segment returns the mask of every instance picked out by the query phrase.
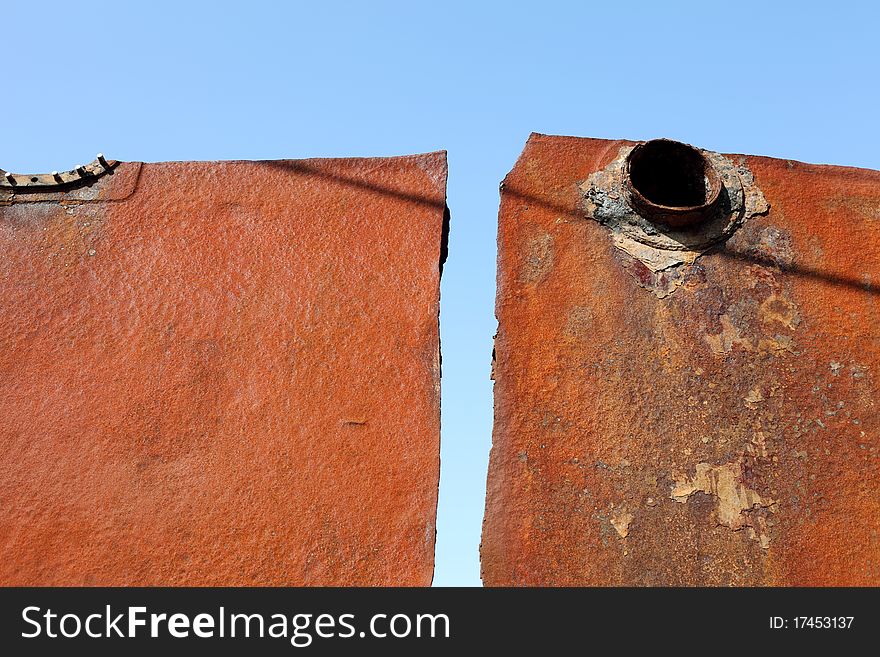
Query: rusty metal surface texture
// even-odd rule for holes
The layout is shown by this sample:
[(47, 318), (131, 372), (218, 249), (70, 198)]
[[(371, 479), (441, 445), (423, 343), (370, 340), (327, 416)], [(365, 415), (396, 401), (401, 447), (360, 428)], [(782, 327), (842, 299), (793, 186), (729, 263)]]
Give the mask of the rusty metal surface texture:
[(0, 188), (0, 435), (0, 583), (7, 585), (429, 585), (432, 579), (439, 462), (439, 275), (445, 230), (446, 153), (391, 158), (244, 162), (109, 163), (100, 177), (87, 171), (78, 187), (68, 171), (57, 189), (44, 175), (31, 187), (11, 183)]
[[(497, 333), (494, 358), (495, 419), (481, 551), (482, 575), (485, 585), (766, 585), (880, 585), (880, 172), (759, 157), (700, 152), (707, 168), (704, 190), (685, 202), (663, 203), (662, 190), (635, 178), (634, 142), (533, 135), (502, 186), (498, 241)], [(695, 217), (689, 208), (709, 208), (696, 224), (682, 229), (637, 210), (626, 193), (630, 186), (640, 187), (650, 202)], [(662, 182), (670, 164), (665, 154), (645, 177)]]

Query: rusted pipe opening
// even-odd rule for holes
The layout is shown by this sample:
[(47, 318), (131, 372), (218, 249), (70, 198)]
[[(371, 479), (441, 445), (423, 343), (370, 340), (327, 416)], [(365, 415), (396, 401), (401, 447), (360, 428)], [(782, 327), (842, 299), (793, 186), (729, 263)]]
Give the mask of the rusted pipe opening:
[(639, 214), (652, 221), (664, 223), (672, 227), (679, 228), (696, 225), (711, 216), (718, 202), (722, 186), (719, 175), (711, 164), (700, 151), (686, 144), (665, 139), (647, 141), (633, 148), (626, 160), (626, 184), (631, 205)]

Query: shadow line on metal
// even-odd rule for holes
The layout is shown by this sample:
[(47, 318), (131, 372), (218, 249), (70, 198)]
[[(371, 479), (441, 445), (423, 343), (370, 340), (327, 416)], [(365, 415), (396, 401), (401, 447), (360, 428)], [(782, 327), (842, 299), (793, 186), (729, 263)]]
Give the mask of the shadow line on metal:
[[(880, 294), (880, 288), (876, 287), (865, 281), (821, 271), (813, 268), (796, 265), (782, 265), (770, 258), (762, 257), (758, 255), (732, 251), (727, 248), (726, 244), (722, 244), (709, 251), (704, 255), (717, 255), (721, 257), (748, 263), (771, 267), (788, 274), (816, 279), (834, 286), (848, 287), (874, 295)], [(578, 210), (506, 187), (502, 190), (502, 195), (509, 195), (516, 198), (539, 205), (578, 220), (585, 218)]]
[(444, 209), (446, 205), (445, 201), (438, 200), (367, 182), (352, 177), (330, 174), (316, 166), (310, 165), (307, 161), (297, 160), (276, 160), (259, 162), (263, 165), (327, 179), (361, 189), (389, 196), (411, 202)]

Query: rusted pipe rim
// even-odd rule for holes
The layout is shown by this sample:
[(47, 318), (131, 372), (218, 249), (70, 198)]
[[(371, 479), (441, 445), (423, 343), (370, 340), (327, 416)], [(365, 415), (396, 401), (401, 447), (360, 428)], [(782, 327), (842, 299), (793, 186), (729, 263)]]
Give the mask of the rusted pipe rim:
[(674, 228), (694, 226), (713, 216), (719, 201), (723, 185), (720, 175), (701, 151), (687, 144), (666, 139), (655, 139), (635, 146), (626, 158), (624, 179), (630, 205), (641, 216), (653, 222), (659, 222)]

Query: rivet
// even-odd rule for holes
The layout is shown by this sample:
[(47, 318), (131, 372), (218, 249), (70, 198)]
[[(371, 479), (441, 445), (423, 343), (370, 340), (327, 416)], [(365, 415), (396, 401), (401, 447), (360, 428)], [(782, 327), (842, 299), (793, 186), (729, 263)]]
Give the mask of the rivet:
[(98, 162), (106, 169), (107, 169), (111, 168), (108, 162), (104, 157), (103, 153), (98, 153), (96, 157), (97, 157)]

